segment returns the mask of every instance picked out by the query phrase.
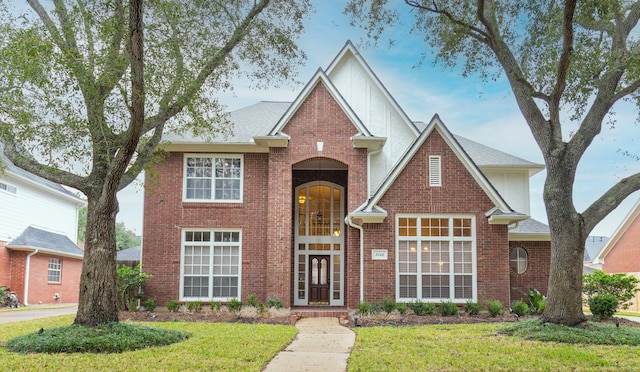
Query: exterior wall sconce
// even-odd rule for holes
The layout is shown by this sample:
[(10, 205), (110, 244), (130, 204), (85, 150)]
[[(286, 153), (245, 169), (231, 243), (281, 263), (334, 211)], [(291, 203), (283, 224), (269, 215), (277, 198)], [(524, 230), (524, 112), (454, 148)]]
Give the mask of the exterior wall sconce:
[(300, 204), (304, 204), (306, 201), (306, 196), (302, 195), (300, 195), (298, 199), (299, 203)]

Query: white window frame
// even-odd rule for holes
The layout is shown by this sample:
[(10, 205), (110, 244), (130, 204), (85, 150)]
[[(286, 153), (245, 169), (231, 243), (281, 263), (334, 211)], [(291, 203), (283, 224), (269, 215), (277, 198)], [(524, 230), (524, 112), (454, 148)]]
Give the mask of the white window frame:
[[(241, 298), (242, 280), (242, 229), (213, 229), (191, 228), (186, 228), (182, 230), (181, 245), (180, 274), (180, 281), (179, 296), (181, 301), (195, 301), (199, 300), (227, 302), (233, 298)], [(208, 276), (209, 280), (207, 296), (201, 297), (185, 296), (184, 292), (185, 264), (185, 245), (197, 245), (208, 246), (210, 250), (208, 267), (209, 269)], [(238, 271), (237, 276), (238, 280), (237, 289), (237, 296), (225, 297), (213, 297), (214, 262), (214, 248), (217, 246), (238, 246)], [(211, 238), (209, 242), (198, 242), (198, 244), (186, 241), (186, 236), (188, 232), (206, 232), (210, 233)], [(214, 238), (215, 233), (239, 233), (238, 242), (216, 242)]]
[(16, 195), (17, 193), (17, 187), (8, 183), (4, 181), (0, 181), (0, 192), (8, 193), (8, 194), (12, 195)]
[[(469, 300), (476, 302), (477, 300), (478, 291), (477, 286), (477, 243), (476, 220), (474, 215), (458, 214), (398, 214), (395, 221), (396, 233), (396, 258), (395, 269), (396, 291), (396, 301), (401, 302), (413, 302), (419, 300), (426, 302), (436, 302), (450, 301), (454, 303), (465, 303)], [(448, 252), (450, 269), (448, 273), (450, 278), (449, 283), (449, 298), (424, 298), (422, 295), (422, 255), (420, 252), (423, 246), (422, 242), (427, 242), (440, 241), (444, 241), (448, 242), (449, 246)], [(456, 274), (454, 266), (454, 242), (467, 242), (471, 243), (471, 262), (472, 296), (470, 299), (464, 298), (455, 298), (455, 278)], [(400, 297), (400, 276), (406, 272), (400, 272), (400, 251), (402, 242), (409, 240), (415, 240), (418, 251), (417, 255), (416, 286), (416, 298)], [(449, 220), (449, 229), (448, 236), (421, 236), (421, 218), (433, 219), (444, 218)], [(471, 237), (458, 237), (454, 236), (453, 220), (459, 218), (471, 220)], [(402, 218), (414, 218), (417, 220), (416, 229), (416, 236), (400, 236), (399, 225)]]
[[(510, 255), (510, 261), (511, 269), (514, 270), (513, 266), (515, 263), (516, 268), (514, 271), (518, 274), (522, 274), (526, 272), (528, 268), (528, 254), (527, 250), (522, 247), (516, 247), (511, 250)], [(524, 268), (521, 272), (520, 268), (522, 263), (524, 263)], [(511, 255), (515, 252), (516, 254), (516, 258), (512, 258)], [(525, 252), (522, 256), (520, 252)]]
[[(243, 202), (244, 170), (245, 165), (244, 162), (244, 156), (241, 154), (209, 154), (192, 153), (188, 154), (184, 154), (183, 161), (183, 197), (182, 195), (183, 202), (204, 202), (227, 203), (239, 203)], [(211, 198), (200, 199), (192, 198), (187, 198), (187, 163), (189, 158), (210, 158), (212, 164), (211, 189)], [(240, 160), (240, 172), (239, 199), (216, 199), (216, 185), (215, 166), (216, 160), (221, 158), (237, 159)]]
[(437, 155), (429, 155), (429, 186), (436, 187), (442, 187), (442, 173), (441, 156)]
[(47, 282), (52, 283), (61, 283), (62, 262), (61, 258), (50, 257), (48, 263)]

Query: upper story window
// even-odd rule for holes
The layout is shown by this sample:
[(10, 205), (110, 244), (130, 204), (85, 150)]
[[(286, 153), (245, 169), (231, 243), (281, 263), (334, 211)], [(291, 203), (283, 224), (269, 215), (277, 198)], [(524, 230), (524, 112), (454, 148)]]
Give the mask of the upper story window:
[(441, 165), (441, 156), (429, 156), (429, 186), (442, 186)]
[(4, 191), (12, 194), (16, 194), (17, 193), (17, 189), (16, 187), (3, 182), (0, 182), (0, 191)]
[(201, 155), (190, 154), (185, 155), (184, 168), (184, 188), (183, 199), (187, 201), (199, 201), (234, 202), (242, 201), (243, 177), (243, 157), (240, 155)]
[(56, 283), (60, 283), (61, 281), (61, 274), (62, 260), (59, 258), (49, 258), (48, 269), (48, 276), (47, 281), (49, 282)]

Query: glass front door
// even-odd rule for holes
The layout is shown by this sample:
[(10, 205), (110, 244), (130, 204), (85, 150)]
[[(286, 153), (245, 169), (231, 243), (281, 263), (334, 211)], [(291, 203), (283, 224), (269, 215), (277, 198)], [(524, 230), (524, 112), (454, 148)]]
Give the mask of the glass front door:
[(299, 306), (310, 305), (323, 305), (342, 306), (344, 302), (344, 272), (343, 263), (344, 257), (343, 250), (344, 212), (343, 208), (344, 194), (342, 187), (328, 182), (313, 182), (299, 186), (296, 190), (295, 249), (294, 304)]

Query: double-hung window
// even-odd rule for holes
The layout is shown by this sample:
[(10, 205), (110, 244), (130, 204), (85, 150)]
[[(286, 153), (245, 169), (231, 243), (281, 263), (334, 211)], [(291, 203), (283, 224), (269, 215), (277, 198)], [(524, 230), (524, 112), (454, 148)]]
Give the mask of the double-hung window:
[(47, 281), (53, 283), (60, 283), (61, 281), (61, 276), (62, 260), (59, 258), (49, 258), (48, 269), (48, 276)]
[(185, 155), (184, 166), (184, 193), (183, 197), (185, 201), (205, 201), (228, 202), (238, 202), (242, 201), (243, 173), (243, 157), (240, 155), (209, 155), (189, 154)]
[(397, 221), (397, 296), (399, 300), (412, 301), (417, 299), (429, 301), (447, 301), (460, 302), (476, 299), (475, 270), (475, 249), (474, 218), (465, 216), (398, 216)]
[(241, 267), (241, 232), (237, 230), (184, 230), (183, 235), (181, 274), (181, 298), (185, 299), (226, 300), (240, 297)]

